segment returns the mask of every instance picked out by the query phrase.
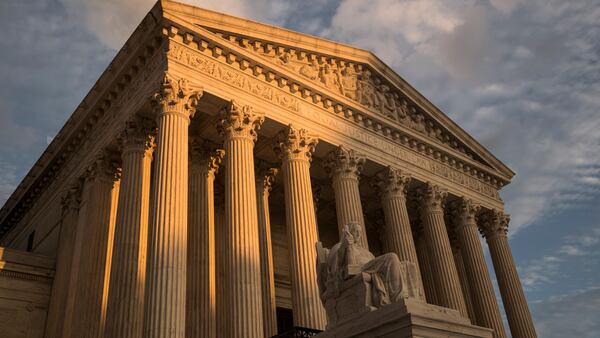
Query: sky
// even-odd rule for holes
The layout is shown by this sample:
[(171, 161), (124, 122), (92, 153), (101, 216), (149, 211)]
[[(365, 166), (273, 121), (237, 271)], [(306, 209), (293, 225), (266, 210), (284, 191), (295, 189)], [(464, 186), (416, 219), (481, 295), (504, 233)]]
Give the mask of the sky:
[[(600, 337), (600, 257), (600, 0), (307, 0), (303, 1), (229, 0), (189, 0), (183, 2), (347, 43), (372, 51), (517, 173), (511, 184), (501, 191), (507, 211), (511, 215), (510, 242), (540, 337)], [(0, 205), (6, 200), (153, 4), (153, 0), (0, 0), (0, 7), (0, 80)]]

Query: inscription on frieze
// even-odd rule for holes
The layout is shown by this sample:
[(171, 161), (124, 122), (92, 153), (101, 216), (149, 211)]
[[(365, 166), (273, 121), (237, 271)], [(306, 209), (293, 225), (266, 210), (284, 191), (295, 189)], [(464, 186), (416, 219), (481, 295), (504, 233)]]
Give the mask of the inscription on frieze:
[(404, 126), (460, 152), (471, 158), (483, 163), (475, 154), (444, 128), (436, 122), (393, 86), (372, 72), (367, 65), (354, 63), (303, 51), (276, 45), (271, 43), (256, 40), (250, 41), (246, 38), (218, 33), (217, 35), (240, 46), (271, 63), (282, 67), (302, 77), (308, 82), (325, 88), (330, 91), (345, 97), (361, 105), (366, 109), (394, 120)]
[(496, 200), (500, 200), (498, 192), (494, 187), (444, 164), (434, 161), (382, 138), (370, 132), (362, 130), (341, 119), (303, 103), (297, 98), (277, 88), (205, 55), (172, 41), (168, 54), (171, 59), (191, 67), (204, 74), (240, 89), (255, 96), (276, 104), (307, 119), (335, 130), (340, 133), (361, 141), (409, 163), (417, 167)]

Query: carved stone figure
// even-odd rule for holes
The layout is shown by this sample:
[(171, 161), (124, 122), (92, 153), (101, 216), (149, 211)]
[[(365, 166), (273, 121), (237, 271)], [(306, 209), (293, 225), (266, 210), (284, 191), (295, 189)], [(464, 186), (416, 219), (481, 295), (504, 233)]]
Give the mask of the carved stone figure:
[(379, 91), (377, 91), (378, 101), (379, 107), (378, 107), (382, 114), (386, 116), (391, 118), (395, 118), (396, 104), (395, 99), (390, 91), (389, 85), (382, 84)]
[(377, 106), (377, 102), (376, 89), (372, 81), (371, 77), (371, 73), (369, 70), (365, 70), (360, 75), (358, 79), (358, 85), (357, 98), (358, 102), (370, 108)]
[(336, 69), (327, 63), (321, 70), (320, 77), (321, 81), (327, 88), (338, 92), (342, 92), (341, 84), (340, 83), (338, 73)]
[(356, 72), (353, 66), (346, 66), (341, 73), (341, 83), (343, 92), (342, 94), (349, 98), (353, 100), (357, 100), (357, 89), (358, 77)]
[(317, 276), (321, 299), (327, 312), (329, 328), (353, 318), (359, 314), (372, 311), (388, 304), (393, 303), (405, 298), (413, 298), (419, 300), (424, 298), (418, 287), (418, 274), (414, 263), (400, 262), (396, 254), (390, 253), (376, 257), (366, 249), (359, 244), (361, 234), (360, 225), (356, 223), (350, 223), (344, 227), (341, 241), (335, 245), (330, 250), (322, 247), (320, 242), (317, 243)]
[(296, 71), (296, 67), (293, 62), (292, 55), (288, 50), (281, 55), (282, 56), (276, 57), (277, 62), (281, 65), (293, 71)]
[(313, 59), (309, 61), (309, 64), (304, 65), (299, 69), (300, 74), (309, 79), (314, 80), (318, 79), (319, 73), (319, 67), (316, 60)]

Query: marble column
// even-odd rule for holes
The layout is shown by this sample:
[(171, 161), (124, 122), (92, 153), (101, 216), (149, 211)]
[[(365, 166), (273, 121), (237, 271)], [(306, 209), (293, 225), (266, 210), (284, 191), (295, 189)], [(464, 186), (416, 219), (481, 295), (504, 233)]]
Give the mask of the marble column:
[(465, 275), (469, 285), (471, 293), (471, 299), (475, 315), (474, 320), (477, 325), (493, 329), (497, 338), (502, 338), (506, 337), (504, 327), (492, 283), (488, 270), (478, 233), (476, 221), (476, 216), (480, 208), (470, 200), (462, 198), (459, 202), (453, 212), (454, 216), (455, 232), (457, 239), (461, 249), (461, 255), (464, 266)]
[(226, 276), (224, 271), (225, 267), (225, 254), (226, 246), (224, 240), (225, 232), (224, 197), (224, 188), (222, 184), (215, 182), (214, 186), (215, 194), (214, 200), (215, 206), (215, 254), (216, 276), (216, 324), (218, 333), (224, 333), (228, 323), (225, 298), (225, 286)]
[(454, 260), (459, 278), (460, 284), (468, 315), (472, 323), (476, 323), (476, 316), (474, 308), (472, 301), (470, 284), (468, 279), (466, 273), (465, 265), (463, 261), (461, 248), (457, 245), (455, 245), (451, 240), (451, 243)]
[(421, 275), (427, 303), (437, 305), (439, 305), (436, 292), (434, 278), (431, 266), (428, 252), (429, 250), (425, 239), (423, 227), (422, 226), (420, 220), (415, 220), (413, 226), (413, 237), (415, 244), (419, 265)]
[(145, 310), (144, 338), (182, 338), (185, 334), (187, 236), (188, 182), (188, 130), (190, 119), (195, 113), (197, 103), (202, 93), (191, 88), (185, 79), (174, 79), (166, 75), (160, 91), (154, 95), (154, 102), (158, 128), (151, 195), (151, 220), (149, 230), (147, 269), (147, 292)]
[(83, 200), (86, 205), (82, 221), (83, 229), (82, 244), (79, 273), (77, 281), (77, 294), (74, 301), (73, 314), (71, 337), (104, 337), (104, 321), (106, 310), (105, 298), (109, 290), (109, 286), (105, 279), (107, 274), (110, 270), (110, 255), (114, 230), (114, 223), (111, 216), (115, 213), (112, 209), (114, 195), (118, 188), (119, 168), (111, 153), (103, 151), (88, 170), (86, 177)]
[(328, 158), (324, 165), (331, 178), (335, 197), (338, 226), (339, 233), (341, 238), (343, 227), (349, 223), (354, 222), (360, 224), (362, 231), (360, 243), (364, 248), (368, 249), (368, 244), (365, 226), (363, 209), (362, 208), (359, 189), (359, 180), (365, 158), (357, 154), (351, 149), (347, 149), (343, 146), (339, 146), (336, 150), (329, 153)]
[(264, 331), (265, 337), (271, 337), (277, 334), (276, 301), (275, 294), (274, 273), (272, 249), (269, 202), (269, 195), (279, 169), (264, 167), (259, 169), (256, 179), (257, 205), (258, 213), (259, 239), (260, 246), (262, 294), (262, 304)]
[(154, 138), (141, 120), (134, 120), (129, 122), (122, 136), (122, 173), (116, 223), (109, 296), (107, 312), (106, 337), (142, 337), (143, 333), (144, 299), (146, 276), (146, 258), (149, 208), (150, 184), (150, 175)]
[(532, 319), (513, 258), (509, 245), (507, 236), (509, 216), (499, 211), (494, 210), (483, 215), (480, 229), (487, 241), (496, 275), (511, 333), (513, 338), (532, 338), (537, 337)]
[(290, 255), (290, 266), (292, 290), (292, 299), (294, 322), (295, 326), (324, 330), (326, 323), (326, 316), (320, 299), (315, 266), (316, 262), (316, 254), (315, 245), (318, 239), (318, 230), (316, 226), (316, 217), (314, 209), (310, 175), (310, 162), (318, 139), (303, 129), (297, 129), (290, 125), (278, 135), (275, 148), (282, 160), (282, 170), (284, 186), (287, 230)]
[(225, 110), (224, 115), (218, 125), (219, 132), (224, 137), (225, 157), (225, 265), (225, 297), (227, 316), (229, 320), (224, 337), (235, 337), (264, 338), (263, 326), (259, 237), (257, 211), (253, 148), (257, 135), (256, 131), (264, 120), (264, 115), (254, 112), (251, 106), (240, 105), (232, 101)]
[(441, 306), (457, 310), (465, 317), (468, 317), (466, 305), (463, 297), (458, 274), (454, 261), (449, 239), (444, 220), (444, 213), (443, 206), (447, 193), (437, 186), (428, 183), (420, 192), (419, 198), (421, 203), (420, 208), (421, 220), (423, 227), (425, 240), (429, 249), (428, 254), (429, 261), (433, 274), (437, 300)]
[(216, 281), (215, 236), (214, 185), (215, 177), (224, 155), (224, 150), (220, 149), (212, 151), (207, 144), (203, 144), (199, 139), (193, 138), (190, 143), (188, 223), (188, 240), (186, 294), (186, 338), (202, 337), (213, 338), (217, 337), (216, 316)]
[(46, 324), (46, 337), (55, 338), (66, 336), (64, 329), (66, 315), (65, 310), (69, 299), (75, 299), (75, 291), (71, 281), (78, 264), (74, 260), (80, 256), (75, 256), (77, 249), (78, 243), (76, 239), (83, 228), (78, 226), (79, 212), (81, 200), (82, 186), (81, 180), (77, 177), (68, 187), (61, 197), (62, 212), (60, 225), (59, 242), (56, 260), (56, 271), (52, 287), (51, 295)]
[(425, 297), (415, 244), (412, 236), (412, 232), (406, 204), (406, 189), (411, 177), (400, 170), (389, 167), (386, 170), (377, 174), (375, 182), (375, 186), (380, 196), (385, 222), (384, 231), (385, 245), (387, 252), (392, 252), (396, 254), (401, 261), (407, 261), (415, 264), (419, 277), (419, 285), (423, 298)]

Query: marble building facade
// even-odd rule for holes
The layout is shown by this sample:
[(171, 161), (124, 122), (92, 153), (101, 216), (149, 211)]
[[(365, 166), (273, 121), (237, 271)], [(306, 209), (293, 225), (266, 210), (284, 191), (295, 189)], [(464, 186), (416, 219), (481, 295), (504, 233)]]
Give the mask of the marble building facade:
[[(315, 267), (317, 240), (329, 246), (338, 241), (342, 226), (353, 221), (362, 225), (362, 245), (377, 254), (395, 252), (401, 260), (417, 264), (427, 302), (457, 311), (472, 324), (493, 330), (494, 337), (507, 337), (480, 238), (485, 238), (512, 337), (537, 337), (510, 249), (507, 235), (509, 219), (498, 191), (512, 179), (514, 173), (369, 51), (169, 1), (159, 1), (144, 19), (8, 201), (0, 211), (0, 245), (11, 250), (30, 251), (49, 260), (29, 273), (44, 276), (45, 294), (36, 311), (23, 311), (32, 302), (8, 303), (11, 293), (0, 294), (0, 306), (29, 313), (39, 329), (14, 337), (272, 337), (286, 312), (292, 315), (294, 326), (324, 330), (327, 321), (319, 297)], [(15, 280), (27, 280), (25, 272), (14, 273), (0, 266), (0, 285), (10, 278), (8, 289), (16, 287)]]

